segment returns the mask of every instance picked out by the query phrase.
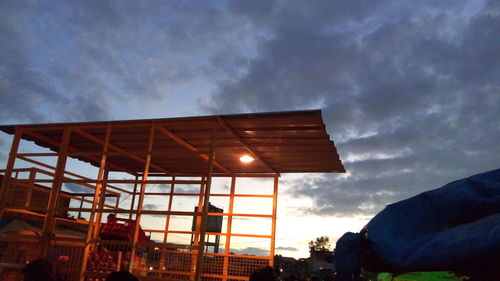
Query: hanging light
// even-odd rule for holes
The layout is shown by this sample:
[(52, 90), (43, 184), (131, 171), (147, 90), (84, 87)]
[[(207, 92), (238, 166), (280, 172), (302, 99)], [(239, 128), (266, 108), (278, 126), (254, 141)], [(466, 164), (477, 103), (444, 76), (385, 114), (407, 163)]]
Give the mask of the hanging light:
[(240, 161), (244, 163), (249, 163), (254, 161), (255, 159), (249, 155), (246, 154), (240, 157)]

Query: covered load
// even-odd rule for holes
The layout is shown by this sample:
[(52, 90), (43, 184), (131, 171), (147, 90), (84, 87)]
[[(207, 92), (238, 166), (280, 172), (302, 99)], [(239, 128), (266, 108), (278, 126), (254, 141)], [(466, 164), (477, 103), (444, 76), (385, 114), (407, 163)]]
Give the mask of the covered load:
[(422, 193), (414, 197), (389, 205), (372, 219), (360, 233), (347, 233), (338, 240), (336, 250), (337, 268), (340, 280), (351, 280), (361, 266), (370, 271), (408, 272), (413, 271), (452, 271), (472, 275), (480, 272), (484, 278), (489, 278), (488, 273), (495, 277), (500, 267), (500, 169), (498, 169), (449, 183), (440, 188)]

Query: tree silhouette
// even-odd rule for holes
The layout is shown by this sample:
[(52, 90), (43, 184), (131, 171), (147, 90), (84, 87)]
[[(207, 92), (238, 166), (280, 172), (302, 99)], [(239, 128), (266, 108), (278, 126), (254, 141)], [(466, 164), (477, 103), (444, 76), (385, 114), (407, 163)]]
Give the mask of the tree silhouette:
[(310, 251), (323, 252), (331, 251), (331, 247), (332, 249), (329, 239), (329, 237), (325, 235), (326, 236), (321, 236), (316, 238), (315, 240), (311, 240), (309, 243), (309, 247)]

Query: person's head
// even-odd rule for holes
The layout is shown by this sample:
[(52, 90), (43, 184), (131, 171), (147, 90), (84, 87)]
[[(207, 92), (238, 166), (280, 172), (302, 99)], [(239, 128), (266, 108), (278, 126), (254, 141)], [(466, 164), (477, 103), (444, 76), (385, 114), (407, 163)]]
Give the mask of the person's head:
[(22, 272), (24, 276), (24, 281), (51, 281), (56, 280), (55, 275), (55, 268), (52, 262), (46, 259), (38, 259), (33, 261), (26, 265)]
[(264, 267), (254, 272), (250, 275), (249, 281), (274, 281), (278, 280), (276, 276), (273, 268), (269, 266)]
[(106, 278), (106, 281), (138, 281), (138, 280), (134, 275), (127, 271), (120, 271), (116, 272), (117, 271), (113, 272)]

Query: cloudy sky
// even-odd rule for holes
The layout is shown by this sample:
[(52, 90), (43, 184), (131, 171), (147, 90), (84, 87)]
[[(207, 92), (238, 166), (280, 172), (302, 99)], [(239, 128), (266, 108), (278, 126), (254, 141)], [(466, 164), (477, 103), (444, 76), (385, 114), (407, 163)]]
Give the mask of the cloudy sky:
[[(316, 174), (283, 176), (277, 246), (283, 255), (307, 256), (307, 241), (319, 235), (330, 235), (334, 240), (345, 231), (355, 231), (386, 205), (469, 175), (500, 168), (500, 2), (479, 0), (420, 1), (47, 1), (0, 1), (0, 124), (130, 119), (322, 108), (324, 121), (348, 172), (342, 175)], [(1, 160), (4, 164), (10, 137), (1, 134)], [(314, 225), (306, 230), (298, 230), (292, 226), (303, 223)]]

